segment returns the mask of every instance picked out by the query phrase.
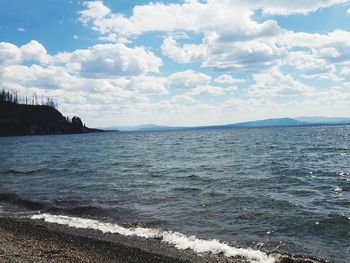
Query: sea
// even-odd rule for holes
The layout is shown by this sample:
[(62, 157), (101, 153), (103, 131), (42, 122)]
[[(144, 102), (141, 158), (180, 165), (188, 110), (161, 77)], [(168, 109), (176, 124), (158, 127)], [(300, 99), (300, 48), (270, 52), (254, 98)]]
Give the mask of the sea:
[(105, 232), (159, 239), (179, 249), (191, 249), (199, 253), (221, 253), (224, 257), (239, 256), (250, 262), (268, 263), (276, 261), (268, 255), (270, 251), (317, 258), (339, 263), (350, 263), (350, 126), (317, 126), (313, 127), (298, 127), (190, 130), (137, 132), (110, 132), (70, 135), (7, 137), (0, 137), (0, 215), (10, 217), (25, 217), (31, 220), (43, 220), (50, 223), (64, 224), (70, 227), (91, 228)]

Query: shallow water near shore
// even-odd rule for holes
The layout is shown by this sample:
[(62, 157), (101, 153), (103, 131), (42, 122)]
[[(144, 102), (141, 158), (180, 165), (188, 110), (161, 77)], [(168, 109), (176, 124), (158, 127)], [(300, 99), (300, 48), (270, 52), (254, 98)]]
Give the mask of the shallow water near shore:
[(40, 211), (52, 215), (67, 215), (73, 218), (89, 218), (96, 221), (116, 223), (130, 227), (136, 226), (151, 229), (160, 229), (182, 233), (187, 236), (195, 235), (204, 240), (219, 240), (228, 242), (234, 246), (312, 256), (342, 263), (347, 263), (350, 255), (350, 125), (329, 127), (303, 127), (248, 129), (224, 129), (160, 132), (101, 133), (78, 135), (19, 137), (0, 138), (0, 213), (32, 217)]

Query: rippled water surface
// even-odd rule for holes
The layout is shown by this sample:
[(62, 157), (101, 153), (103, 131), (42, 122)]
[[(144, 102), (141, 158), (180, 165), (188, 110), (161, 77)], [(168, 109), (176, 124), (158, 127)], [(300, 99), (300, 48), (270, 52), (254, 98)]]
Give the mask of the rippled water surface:
[(240, 245), (320, 257), (338, 262), (347, 263), (350, 257), (350, 125), (329, 127), (304, 127), (257, 129), (229, 129), (159, 132), (102, 133), (79, 135), (17, 137), (0, 138), (0, 206), (7, 211), (30, 211), (43, 210), (59, 214), (63, 213), (112, 221), (174, 230), (210, 239), (214, 238)]

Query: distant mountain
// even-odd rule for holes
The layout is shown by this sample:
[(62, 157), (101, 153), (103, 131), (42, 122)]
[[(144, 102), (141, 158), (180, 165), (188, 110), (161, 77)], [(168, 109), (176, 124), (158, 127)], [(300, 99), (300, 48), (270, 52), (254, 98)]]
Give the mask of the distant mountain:
[(153, 131), (172, 130), (183, 129), (183, 127), (164, 126), (160, 125), (150, 124), (142, 124), (144, 125), (130, 126), (115, 126), (104, 128), (102, 129), (106, 130), (110, 130), (129, 131)]
[(350, 124), (350, 118), (340, 117), (322, 117), (319, 116), (315, 117), (298, 117), (294, 119), (297, 120), (309, 123), (316, 124)]
[(234, 128), (252, 128), (275, 127), (280, 127), (303, 126), (328, 125), (333, 125), (350, 124), (350, 118), (338, 117), (339, 118), (329, 117), (300, 117), (296, 118), (276, 118), (260, 120), (221, 125), (197, 126), (190, 127), (172, 126), (165, 126), (152, 124), (148, 124), (135, 126), (118, 126), (103, 128), (105, 130), (114, 130), (116, 129), (122, 131), (162, 131), (192, 129), (192, 130), (205, 129), (211, 129)]
[(293, 126), (298, 126), (305, 125), (309, 124), (307, 122), (294, 119), (290, 118), (276, 118), (272, 119), (269, 119), (253, 121), (243, 122), (235, 124), (224, 125), (227, 127), (238, 128), (245, 128), (268, 127), (274, 127)]

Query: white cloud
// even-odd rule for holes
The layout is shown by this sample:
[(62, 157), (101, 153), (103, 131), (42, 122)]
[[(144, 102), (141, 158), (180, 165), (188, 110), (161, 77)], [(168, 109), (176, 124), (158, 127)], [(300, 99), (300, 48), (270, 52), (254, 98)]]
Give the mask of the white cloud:
[(10, 43), (2, 42), (0, 44), (0, 66), (2, 65), (19, 64), (23, 61), (27, 61), (45, 63), (49, 63), (51, 60), (51, 56), (48, 55), (46, 49), (37, 41), (33, 40), (28, 43), (20, 47)]
[(21, 52), (19, 48), (17, 46), (10, 43), (2, 42), (0, 42), (0, 66), (3, 65), (16, 64), (20, 62), (21, 60)]
[(19, 27), (15, 29), (20, 32), (25, 32), (26, 30), (26, 29), (22, 27)]
[(296, 80), (290, 75), (286, 75), (281, 73), (278, 69), (274, 68), (270, 70), (263, 73), (254, 74), (253, 77), (255, 83), (249, 87), (249, 95), (253, 97), (273, 99), (275, 97), (284, 97), (307, 96), (314, 95), (314, 91), (315, 91), (312, 87), (308, 86), (301, 82)]
[(79, 12), (80, 14), (80, 19), (83, 21), (81, 22), (87, 23), (91, 21), (89, 20), (95, 19), (99, 19), (103, 18), (107, 15), (111, 13), (111, 10), (102, 3), (102, 1), (91, 1), (89, 2), (85, 2), (84, 4), (86, 8), (85, 10)]
[(240, 89), (238, 88), (240, 87), (234, 86), (226, 86), (228, 87), (224, 87), (223, 90), (227, 93), (232, 93)]
[(84, 50), (77, 50), (71, 53), (60, 54), (55, 57), (57, 62), (64, 63), (74, 71), (79, 71), (82, 76), (89, 78), (105, 78), (121, 76), (126, 76), (139, 75), (150, 72), (158, 72), (163, 61), (152, 52), (147, 50), (143, 47), (136, 47), (130, 48), (122, 43), (116, 43), (114, 44), (99, 44)]
[[(318, 45), (323, 42), (325, 46), (319, 46), (317, 51), (320, 57), (328, 61), (337, 62), (348, 60), (350, 56), (348, 43), (342, 41), (349, 38), (345, 33), (342, 37), (340, 31), (335, 31), (334, 34), (324, 35), (310, 34), (289, 32), (280, 28), (276, 21), (269, 19), (259, 22), (252, 18), (256, 10), (261, 10), (266, 14), (272, 14), (287, 15), (299, 13), (304, 14), (335, 5), (347, 2), (349, 0), (318, 0), (285, 2), (277, 0), (264, 1), (260, 0), (249, 0), (245, 1), (231, 0), (212, 0), (206, 1), (193, 0), (180, 3), (151, 3), (135, 6), (130, 16), (119, 13), (115, 13), (100, 1), (86, 2), (84, 10), (80, 12), (80, 19), (87, 25), (91, 25), (93, 29), (100, 32), (105, 40), (115, 41), (121, 36), (140, 35), (147, 32), (165, 32), (171, 35), (164, 39), (161, 49), (163, 54), (180, 64), (201, 61), (203, 67), (212, 67), (217, 69), (231, 71), (259, 72), (280, 64), (287, 54), (287, 49), (297, 46)], [(194, 32), (204, 35), (203, 42), (199, 44), (186, 43), (179, 45), (172, 34), (177, 32), (189, 33)], [(326, 46), (327, 37), (331, 47)], [(339, 37), (343, 40), (339, 41)]]
[(130, 82), (128, 83), (127, 88), (131, 89), (136, 90), (143, 94), (160, 94), (167, 93), (167, 89), (165, 86), (166, 79), (162, 77), (145, 76), (143, 75), (144, 76), (139, 76), (131, 78)]
[(232, 84), (243, 83), (246, 81), (242, 79), (236, 79), (231, 76), (232, 75), (225, 74), (223, 74), (219, 76), (214, 80), (214, 82), (222, 84)]
[(42, 44), (35, 40), (33, 40), (28, 43), (20, 48), (22, 52), (22, 58), (23, 60), (32, 61), (37, 61), (41, 63), (49, 63), (51, 60), (51, 56), (48, 55), (46, 50), (44, 46)]
[(279, 64), (283, 58), (287, 55), (287, 51), (282, 47), (277, 46), (273, 41), (266, 40), (250, 41), (219, 42), (217, 38), (213, 37), (208, 37), (206, 43), (208, 46), (208, 55), (206, 59), (203, 63), (203, 67), (214, 67), (214, 68), (228, 71), (232, 70), (250, 72), (255, 72), (267, 69)]
[(324, 60), (316, 57), (315, 54), (308, 52), (298, 51), (296, 52), (290, 52), (288, 55), (287, 64), (294, 66), (299, 70), (303, 77), (307, 78), (330, 79), (336, 81), (340, 79), (336, 75), (336, 69), (335, 65), (331, 64)]
[(119, 43), (127, 44), (132, 42), (131, 41), (124, 37), (118, 37), (118, 35), (114, 33), (113, 33), (111, 34), (110, 34), (106, 36), (101, 36), (100, 35), (99, 40), (110, 42)]
[(223, 95), (225, 94), (225, 90), (222, 88), (210, 85), (200, 85), (190, 90), (192, 91), (185, 93), (190, 96), (207, 95), (205, 94), (210, 95), (218, 96)]
[(256, 0), (241, 1), (235, 0), (210, 0), (206, 2), (191, 0), (180, 4), (174, 3), (167, 4), (161, 3), (151, 3), (135, 6), (131, 16), (127, 17), (120, 13), (114, 13), (105, 5), (100, 1), (85, 2), (85, 10), (80, 12), (80, 19), (84, 24), (91, 23), (94, 29), (102, 33), (117, 33), (124, 35), (140, 34), (151, 31), (160, 31), (164, 32), (175, 31), (198, 31), (202, 32), (210, 30), (226, 30), (240, 32), (247, 35), (264, 35), (271, 31), (271, 28), (277, 28), (273, 21), (267, 21), (259, 25), (250, 19), (253, 10), (263, 9), (263, 13), (287, 15), (297, 13), (306, 13), (349, 1), (345, 0), (320, 0), (298, 1), (283, 2), (278, 0), (268, 0), (270, 1)]
[(280, 41), (284, 44), (292, 47), (296, 47), (311, 48), (317, 57), (325, 60), (331, 63), (338, 63), (350, 60), (350, 32), (342, 30), (336, 30), (327, 34), (319, 34), (299, 33), (289, 32), (281, 37)]
[(184, 71), (171, 74), (167, 79), (167, 85), (172, 89), (192, 89), (198, 86), (204, 86), (208, 85), (211, 80), (211, 77), (205, 74), (197, 72), (190, 70), (186, 70), (188, 71)]
[[(107, 35), (113, 33), (124, 36), (139, 35), (148, 32), (198, 32), (202, 33), (215, 32), (221, 37), (220, 41), (246, 40), (261, 37), (273, 36), (282, 32), (282, 31), (275, 21), (271, 20), (264, 21), (260, 24), (254, 21), (251, 17), (253, 15), (252, 6), (257, 9), (256, 5), (249, 5), (243, 4), (239, 1), (216, 1), (212, 0), (205, 3), (194, 0), (178, 4), (150, 3), (148, 4), (135, 6), (131, 16), (127, 17), (120, 13), (113, 13), (108, 7), (102, 8), (102, 2), (87, 2), (86, 9), (80, 12), (80, 19), (86, 24), (90, 24), (94, 30)], [(105, 10), (103, 12), (99, 11), (101, 9)]]
[(168, 38), (164, 39), (162, 46), (161, 44), (161, 49), (164, 55), (168, 56), (170, 58), (174, 61), (181, 64), (183, 63), (187, 63), (196, 61), (200, 60), (204, 58), (206, 53), (206, 49), (204, 45), (200, 44), (199, 45), (193, 44), (185, 44), (181, 47), (178, 46), (176, 40), (172, 37), (166, 37)]
[[(208, 14), (206, 8), (206, 6), (195, 1), (187, 2), (183, 4), (170, 4), (166, 5), (161, 3), (152, 3), (140, 6), (135, 6), (132, 16), (128, 18), (119, 13), (114, 13), (100, 1), (86, 2), (86, 9), (80, 12), (80, 19), (86, 24), (91, 22), (93, 29), (103, 33), (116, 33), (123, 35), (141, 34), (148, 31), (174, 31), (186, 28), (189, 30), (197, 30), (199, 26), (196, 15), (195, 14), (202, 13)], [(194, 15), (193, 10), (196, 10)]]
[[(271, 0), (267, 1), (263, 0), (249, 0), (245, 2), (253, 7), (258, 8), (262, 8), (264, 13), (271, 14), (288, 15), (297, 13), (306, 14), (317, 10), (321, 8), (324, 8), (339, 4), (348, 2), (348, 0), (319, 0), (297, 1), (289, 1)], [(231, 1), (233, 2), (237, 0)]]
[(76, 78), (68, 74), (64, 69), (51, 66), (47, 67), (43, 67), (39, 65), (24, 66), (22, 65), (12, 65), (3, 69), (0, 75), (2, 80), (11, 83), (19, 84), (29, 88), (50, 89), (58, 89), (62, 88), (73, 89), (77, 84), (73, 82)]
[(344, 79), (345, 81), (350, 82), (350, 68), (348, 67), (343, 67), (341, 70), (340, 74)]
[(177, 105), (186, 105), (191, 107), (192, 106), (198, 102), (195, 99), (190, 96), (186, 95), (176, 95), (178, 96), (174, 96), (171, 100), (171, 102)]

